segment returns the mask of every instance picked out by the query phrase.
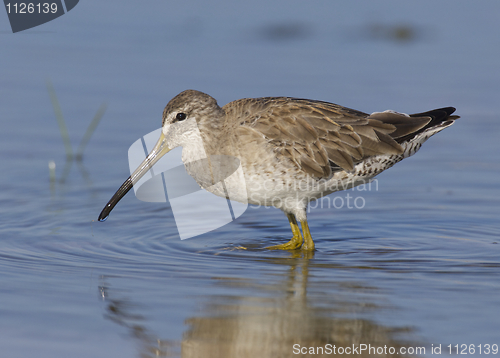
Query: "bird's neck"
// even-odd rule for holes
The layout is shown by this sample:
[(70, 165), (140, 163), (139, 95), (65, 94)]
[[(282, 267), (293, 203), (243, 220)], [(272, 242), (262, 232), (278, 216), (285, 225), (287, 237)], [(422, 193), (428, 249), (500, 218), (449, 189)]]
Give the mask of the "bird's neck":
[(211, 155), (216, 155), (234, 153), (232, 149), (234, 146), (234, 139), (232, 135), (233, 132), (226, 121), (226, 116), (223, 110), (215, 116), (213, 116), (211, 120), (206, 121), (202, 123), (198, 123), (198, 125), (206, 154)]

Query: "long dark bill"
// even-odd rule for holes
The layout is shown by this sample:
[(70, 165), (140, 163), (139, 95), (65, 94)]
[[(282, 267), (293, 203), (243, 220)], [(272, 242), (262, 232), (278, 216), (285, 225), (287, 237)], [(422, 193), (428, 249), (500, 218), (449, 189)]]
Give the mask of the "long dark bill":
[(168, 147), (163, 133), (162, 133), (157, 143), (153, 149), (139, 166), (125, 182), (121, 186), (105, 206), (97, 219), (102, 222), (106, 220), (110, 213), (116, 205), (128, 192), (132, 188), (134, 184), (138, 182), (142, 176), (144, 176), (161, 157), (170, 151)]
[(98, 218), (99, 221), (105, 221), (109, 215), (109, 214), (120, 200), (127, 194), (129, 190), (133, 187), (132, 176), (130, 176), (121, 186), (116, 192), (111, 199), (110, 199), (101, 212)]

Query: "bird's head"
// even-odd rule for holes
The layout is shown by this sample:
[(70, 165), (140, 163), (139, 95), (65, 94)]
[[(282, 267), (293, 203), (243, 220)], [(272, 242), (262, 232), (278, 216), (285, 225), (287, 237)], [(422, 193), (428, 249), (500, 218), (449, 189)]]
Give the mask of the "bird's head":
[(169, 101), (163, 112), (162, 129), (159, 140), (145, 159), (117, 191), (103, 209), (99, 216), (99, 221), (104, 221), (114, 207), (121, 199), (152, 167), (157, 161), (171, 150), (179, 146), (185, 146), (197, 141), (201, 140), (198, 126), (211, 119), (216, 118), (221, 115), (222, 110), (218, 105), (215, 99), (204, 93), (193, 90), (187, 90), (182, 92)]

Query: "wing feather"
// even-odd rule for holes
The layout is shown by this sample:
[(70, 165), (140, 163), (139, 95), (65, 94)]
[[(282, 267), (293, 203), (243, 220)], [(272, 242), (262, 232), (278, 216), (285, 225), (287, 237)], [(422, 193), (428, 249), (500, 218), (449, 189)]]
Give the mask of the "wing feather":
[[(307, 174), (319, 178), (329, 178), (334, 171), (342, 170), (351, 171), (356, 164), (371, 156), (387, 154), (401, 154), (403, 150), (400, 143), (410, 139), (436, 121), (446, 119), (453, 112), (451, 107), (410, 116), (392, 111), (376, 112), (371, 115), (326, 102), (280, 97), (270, 98), (245, 99), (253, 111), (246, 111), (247, 116), (240, 121), (239, 125), (249, 127), (261, 134), (272, 148), (284, 158), (292, 162)], [(239, 107), (244, 108), (246, 103), (242, 102)]]

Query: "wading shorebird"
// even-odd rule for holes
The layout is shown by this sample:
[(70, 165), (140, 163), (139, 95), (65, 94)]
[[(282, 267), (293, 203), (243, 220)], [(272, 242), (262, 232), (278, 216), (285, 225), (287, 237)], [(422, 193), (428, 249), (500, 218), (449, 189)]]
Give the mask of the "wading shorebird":
[[(117, 203), (160, 158), (175, 147), (182, 146), (182, 159), (187, 171), (202, 187), (219, 196), (228, 198), (227, 190), (214, 185), (214, 168), (209, 163), (208, 173), (199, 166), (188, 164), (213, 156), (237, 158), (245, 180), (233, 180), (232, 186), (245, 186), (233, 199), (255, 205), (275, 206), (285, 212), (294, 235), (289, 242), (267, 248), (288, 250), (297, 249), (314, 250), (314, 245), (307, 222), (306, 211), (309, 202), (334, 192), (367, 183), (380, 173), (402, 160), (416, 153), (428, 138), (454, 123), (458, 116), (451, 116), (456, 108), (448, 107), (410, 115), (392, 111), (376, 112), (368, 114), (323, 101), (283, 97), (250, 98), (237, 100), (220, 107), (215, 99), (204, 93), (194, 90), (186, 90), (174, 97), (164, 109), (161, 135), (156, 145), (143, 162), (122, 185), (99, 214), (99, 221), (104, 221)], [(301, 222), (302, 234), (297, 223)]]

